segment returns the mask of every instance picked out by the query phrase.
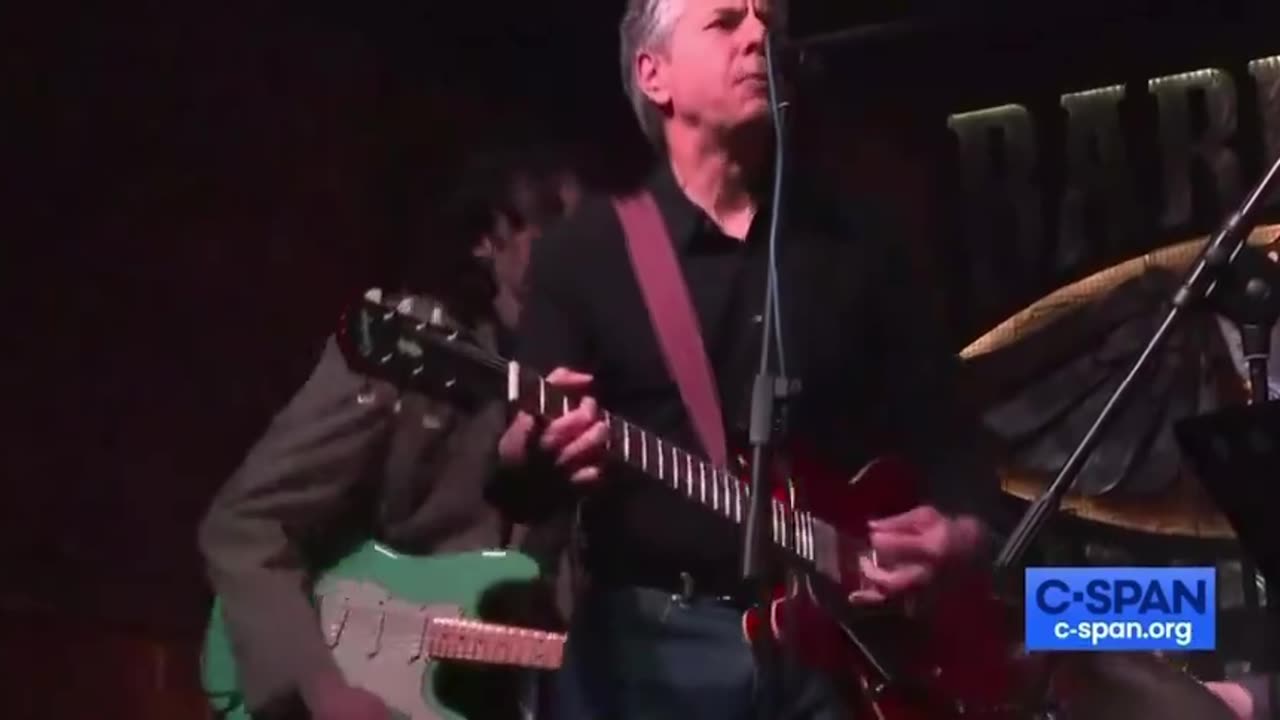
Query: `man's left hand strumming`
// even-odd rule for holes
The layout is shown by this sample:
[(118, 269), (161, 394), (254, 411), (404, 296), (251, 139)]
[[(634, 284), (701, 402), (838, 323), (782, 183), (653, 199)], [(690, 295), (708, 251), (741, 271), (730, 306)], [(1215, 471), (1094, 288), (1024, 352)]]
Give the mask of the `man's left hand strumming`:
[(946, 566), (973, 558), (982, 546), (985, 534), (982, 523), (972, 516), (949, 517), (931, 506), (921, 506), (902, 514), (869, 522), (869, 537), (872, 553), (860, 557), (860, 568), (865, 586), (849, 596), (851, 602), (861, 604), (878, 603), (926, 589)]

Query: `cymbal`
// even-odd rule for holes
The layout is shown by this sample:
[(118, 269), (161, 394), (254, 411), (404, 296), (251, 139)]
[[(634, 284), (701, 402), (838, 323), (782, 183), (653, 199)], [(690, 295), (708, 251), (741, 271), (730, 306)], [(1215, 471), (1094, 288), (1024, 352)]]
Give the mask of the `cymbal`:
[[(1058, 289), (997, 325), (960, 352), (981, 400), (986, 428), (1002, 452), (1001, 483), (1006, 493), (1029, 501), (1042, 494), (1147, 343), (1166, 310), (1168, 300), (1209, 239), (1204, 236), (1135, 257)], [(1247, 382), (1232, 362), (1215, 316), (1198, 312), (1185, 318), (1149, 366), (1149, 373), (1086, 462), (1062, 508), (1084, 519), (1147, 533), (1230, 540), (1235, 533), (1184, 464), (1171, 432), (1176, 420), (1247, 400)], [(1280, 226), (1257, 227), (1248, 240), (1280, 263)]]
[[(1068, 493), (1061, 503), (1061, 511), (1083, 519), (1137, 532), (1211, 540), (1235, 540), (1235, 532), (1226, 518), (1213, 504), (1198, 482), (1187, 473), (1180, 478), (1172, 491), (1153, 498), (1138, 496), (1111, 496), (1091, 497)], [(1000, 472), (1001, 487), (1005, 493), (1029, 502), (1037, 498), (1047, 489), (1052, 477), (1003, 468)]]
[[(1201, 237), (1157, 249), (1102, 270), (1054, 291), (1003, 321), (965, 347), (959, 355), (966, 360), (978, 359), (1016, 343), (1022, 338), (1042, 329), (1058, 318), (1077, 311), (1123, 283), (1145, 272), (1163, 270), (1182, 275), (1190, 271), (1191, 265), (1199, 256), (1210, 236)], [(1265, 251), (1273, 261), (1280, 262), (1280, 224), (1258, 226), (1249, 236), (1248, 243)]]

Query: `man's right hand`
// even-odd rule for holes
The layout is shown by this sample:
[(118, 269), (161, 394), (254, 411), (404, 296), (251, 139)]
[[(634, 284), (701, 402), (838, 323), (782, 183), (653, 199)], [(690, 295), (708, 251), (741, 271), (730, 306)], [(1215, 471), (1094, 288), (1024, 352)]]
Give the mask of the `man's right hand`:
[[(577, 407), (548, 424), (539, 434), (535, 419), (523, 411), (519, 412), (499, 441), (499, 457), (506, 466), (518, 466), (527, 462), (530, 445), (535, 439), (542, 450), (552, 455), (556, 465), (567, 473), (572, 482), (584, 483), (597, 480), (601, 473), (600, 465), (607, 444), (608, 430), (600, 415), (595, 399), (583, 396)], [(545, 378), (550, 385), (569, 391), (586, 391), (592, 380), (592, 376), (558, 367)]]
[(1204, 683), (1205, 687), (1227, 705), (1239, 720), (1249, 720), (1254, 717), (1254, 700), (1249, 690), (1237, 683), (1217, 681)]

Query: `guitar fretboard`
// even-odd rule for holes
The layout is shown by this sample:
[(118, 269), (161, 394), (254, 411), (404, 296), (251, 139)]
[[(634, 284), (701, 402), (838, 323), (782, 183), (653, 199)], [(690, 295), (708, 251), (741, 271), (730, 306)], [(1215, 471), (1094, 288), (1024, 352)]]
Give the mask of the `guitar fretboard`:
[(562, 660), (565, 635), (454, 618), (436, 618), (431, 620), (426, 635), (426, 650), (430, 657), (537, 668), (552, 669), (559, 667)]
[(423, 658), (456, 660), (533, 668), (554, 669), (561, 664), (566, 636), (562, 634), (435, 614), (425, 608), (386, 597), (380, 589), (363, 583), (341, 583), (320, 596), (320, 619), (326, 642), (333, 649), (340, 644), (357, 643), (368, 656), (389, 652), (409, 662)]
[[(717, 466), (615, 414), (600, 412), (608, 430), (608, 452), (610, 457), (631, 467), (721, 516), (740, 525), (745, 521), (750, 505), (750, 489), (730, 470)], [(793, 510), (776, 497), (770, 502), (771, 538), (776, 546), (803, 560), (815, 563), (823, 545), (833, 541), (831, 528), (804, 511)], [(508, 400), (525, 411), (552, 420), (570, 412), (576, 405), (576, 400), (538, 375), (524, 370), (516, 362), (508, 363)]]

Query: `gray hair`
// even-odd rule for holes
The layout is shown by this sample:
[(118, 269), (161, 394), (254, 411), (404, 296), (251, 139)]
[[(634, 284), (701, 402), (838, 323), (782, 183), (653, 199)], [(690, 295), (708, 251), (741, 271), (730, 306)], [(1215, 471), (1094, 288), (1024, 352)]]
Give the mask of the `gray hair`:
[(640, 51), (664, 46), (678, 17), (682, 0), (627, 0), (626, 10), (620, 23), (620, 59), (623, 87), (643, 132), (655, 147), (662, 149), (664, 142), (661, 130), (661, 120), (655, 108), (636, 81), (635, 58)]

